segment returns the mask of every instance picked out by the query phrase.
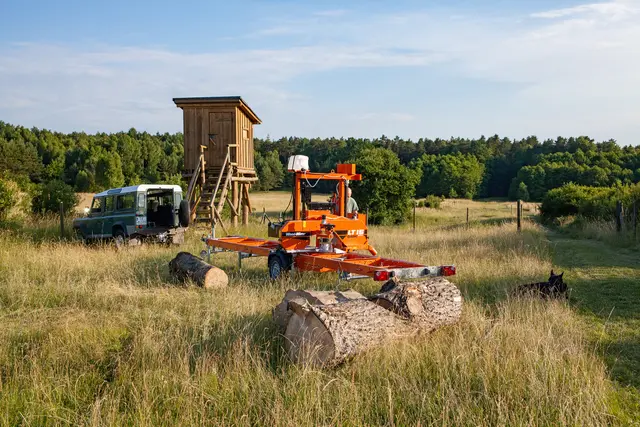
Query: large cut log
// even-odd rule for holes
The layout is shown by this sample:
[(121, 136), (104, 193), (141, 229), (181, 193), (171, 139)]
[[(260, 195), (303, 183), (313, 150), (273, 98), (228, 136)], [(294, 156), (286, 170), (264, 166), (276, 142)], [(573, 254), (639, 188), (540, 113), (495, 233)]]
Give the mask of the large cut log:
[(224, 271), (205, 262), (200, 258), (193, 255), (187, 252), (179, 252), (174, 259), (169, 262), (169, 269), (171, 274), (176, 278), (183, 281), (188, 279), (192, 280), (198, 285), (207, 289), (214, 289), (226, 287), (228, 284), (228, 276)]
[(299, 304), (303, 304), (307, 302), (312, 305), (323, 305), (341, 303), (353, 300), (366, 300), (365, 296), (351, 289), (344, 291), (324, 291), (302, 290), (288, 290), (285, 295), (281, 303), (276, 306), (272, 311), (272, 316), (274, 321), (282, 330), (286, 329), (287, 325), (292, 314), (293, 313), (289, 306), (290, 301), (295, 301)]
[(408, 321), (385, 309), (366, 300), (356, 300), (343, 303), (327, 305), (313, 305), (292, 301), (289, 305), (293, 312), (285, 332), (285, 347), (292, 362), (306, 365), (325, 366), (337, 365), (355, 355), (368, 349), (379, 346), (391, 340), (416, 334), (420, 331)]
[(290, 312), (285, 334), (285, 347), (290, 358), (297, 363), (324, 366), (336, 365), (366, 350), (384, 345), (393, 340), (429, 332), (439, 327), (456, 322), (461, 315), (462, 297), (456, 286), (444, 279), (438, 278), (423, 281), (403, 284), (386, 284), (381, 292), (367, 300), (359, 298), (325, 304), (316, 302), (318, 296), (307, 290), (311, 298), (307, 298), (303, 293), (289, 294), (287, 306)]
[(421, 329), (427, 331), (457, 322), (462, 312), (462, 296), (458, 288), (445, 278), (439, 277), (421, 281), (401, 283), (391, 281), (384, 284), (379, 293), (369, 298), (373, 302), (395, 313), (403, 318), (418, 324)]

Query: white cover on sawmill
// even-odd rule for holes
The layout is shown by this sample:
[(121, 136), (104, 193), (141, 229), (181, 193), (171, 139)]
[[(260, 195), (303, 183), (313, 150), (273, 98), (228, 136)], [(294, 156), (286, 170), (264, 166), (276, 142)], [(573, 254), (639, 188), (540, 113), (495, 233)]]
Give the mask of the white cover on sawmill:
[(288, 162), (288, 171), (296, 171), (309, 170), (309, 160), (307, 156), (301, 155), (294, 155), (289, 157)]

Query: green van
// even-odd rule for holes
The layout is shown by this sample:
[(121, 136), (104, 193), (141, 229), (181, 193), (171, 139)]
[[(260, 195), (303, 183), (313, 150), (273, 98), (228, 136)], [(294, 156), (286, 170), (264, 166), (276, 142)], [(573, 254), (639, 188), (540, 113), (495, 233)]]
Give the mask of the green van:
[(94, 196), (91, 207), (85, 209), (86, 216), (73, 220), (73, 228), (84, 241), (107, 239), (113, 239), (118, 246), (128, 243), (133, 244), (139, 243), (145, 240), (153, 240), (158, 242), (179, 244), (184, 242), (184, 233), (189, 224), (190, 215), (188, 202), (182, 198), (182, 188), (177, 185), (161, 185), (144, 184), (128, 187), (109, 189)]

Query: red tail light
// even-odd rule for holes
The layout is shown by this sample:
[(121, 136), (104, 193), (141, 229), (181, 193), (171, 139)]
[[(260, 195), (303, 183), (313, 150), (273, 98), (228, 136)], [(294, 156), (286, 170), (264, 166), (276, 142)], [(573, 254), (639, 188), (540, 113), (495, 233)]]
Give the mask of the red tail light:
[(381, 270), (383, 271), (375, 271), (373, 279), (376, 281), (385, 281), (389, 280), (390, 276), (390, 275), (389, 271)]
[(450, 266), (442, 266), (440, 267), (441, 275), (444, 276), (452, 276), (456, 274), (456, 267), (452, 265)]

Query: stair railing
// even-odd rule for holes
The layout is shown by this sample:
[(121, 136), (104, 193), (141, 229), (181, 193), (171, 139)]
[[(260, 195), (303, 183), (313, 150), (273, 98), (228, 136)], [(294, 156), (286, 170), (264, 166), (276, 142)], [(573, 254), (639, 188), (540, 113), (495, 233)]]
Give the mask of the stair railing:
[[(206, 180), (205, 169), (206, 161), (205, 163), (204, 151), (207, 147), (201, 144), (199, 159), (190, 181), (187, 189), (186, 198), (189, 202), (191, 217), (193, 219), (196, 213), (197, 206), (199, 202)], [(200, 190), (196, 195), (196, 190), (199, 186)]]

